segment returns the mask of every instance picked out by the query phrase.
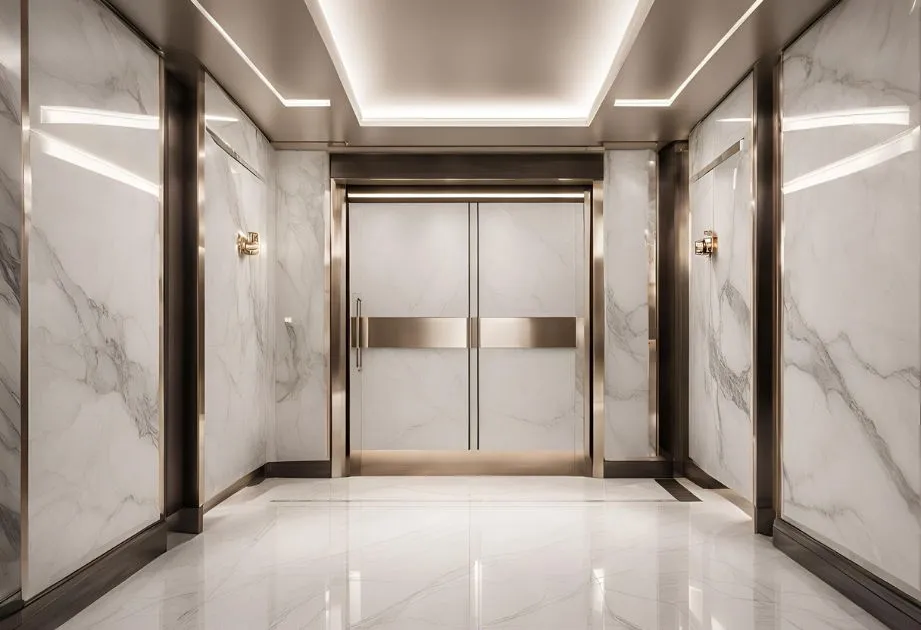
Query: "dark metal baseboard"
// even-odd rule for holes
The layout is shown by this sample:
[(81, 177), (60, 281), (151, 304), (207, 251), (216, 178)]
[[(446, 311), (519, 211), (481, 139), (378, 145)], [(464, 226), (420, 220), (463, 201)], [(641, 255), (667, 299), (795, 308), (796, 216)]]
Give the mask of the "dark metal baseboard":
[(773, 528), (773, 545), (884, 623), (895, 629), (921, 628), (921, 603), (911, 597), (784, 520), (776, 519)]
[(271, 462), (266, 463), (265, 468), (265, 478), (331, 478), (331, 461), (326, 461), (293, 461)]
[(138, 533), (51, 587), (25, 604), (22, 608), (0, 623), (0, 630), (42, 630), (56, 628), (111, 590), (167, 550), (167, 525), (161, 520)]
[(673, 464), (671, 460), (660, 458), (652, 458), (642, 460), (604, 461), (604, 478), (669, 478), (673, 476)]
[(265, 465), (264, 465), (245, 475), (204, 503), (202, 512), (206, 513), (231, 496), (246, 487), (257, 484), (265, 478)]
[(685, 477), (703, 489), (714, 490), (719, 490), (726, 489), (726, 486), (705, 472), (691, 460), (688, 460), (685, 465)]
[(203, 522), (204, 508), (200, 506), (193, 508), (182, 508), (167, 517), (166, 521), (170, 531), (189, 534), (198, 534), (203, 532)]

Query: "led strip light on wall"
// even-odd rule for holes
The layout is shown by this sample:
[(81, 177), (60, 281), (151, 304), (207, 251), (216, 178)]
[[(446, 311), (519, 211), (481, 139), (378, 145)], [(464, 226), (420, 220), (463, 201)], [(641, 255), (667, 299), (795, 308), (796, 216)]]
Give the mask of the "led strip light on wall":
[(275, 96), (283, 106), (290, 108), (300, 107), (313, 108), (330, 107), (331, 103), (329, 99), (293, 99), (284, 97), (240, 47), (220, 24), (202, 5), (198, 0), (189, 0), (192, 4), (213, 27)]
[(651, 107), (655, 108), (670, 107), (695, 77), (758, 8), (765, 0), (756, 0), (738, 20), (714, 46), (680, 85), (669, 98), (655, 99), (615, 99), (614, 107)]
[(491, 193), (487, 192), (460, 192), (456, 193), (442, 192), (423, 193), (419, 192), (396, 192), (392, 193), (384, 192), (348, 192), (348, 200), (377, 199), (423, 199), (427, 200), (434, 199), (469, 200), (470, 198), (485, 199), (561, 199), (584, 200), (585, 194), (581, 192), (532, 192), (528, 193), (502, 192)]

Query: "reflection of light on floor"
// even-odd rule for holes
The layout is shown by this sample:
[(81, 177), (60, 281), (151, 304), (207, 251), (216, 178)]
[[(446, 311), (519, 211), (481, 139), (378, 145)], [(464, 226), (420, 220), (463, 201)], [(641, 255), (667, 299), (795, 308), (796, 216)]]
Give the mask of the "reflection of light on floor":
[(702, 589), (696, 587), (690, 584), (688, 588), (689, 608), (691, 613), (699, 625), (701, 621), (703, 609), (703, 596)]
[(348, 599), (349, 613), (348, 617), (349, 625), (358, 623), (361, 619), (361, 571), (348, 571)]
[(601, 623), (603, 629), (604, 622), (605, 580), (605, 572), (604, 568), (596, 568), (592, 570), (593, 582), (592, 588), (593, 594), (593, 610), (595, 619)]

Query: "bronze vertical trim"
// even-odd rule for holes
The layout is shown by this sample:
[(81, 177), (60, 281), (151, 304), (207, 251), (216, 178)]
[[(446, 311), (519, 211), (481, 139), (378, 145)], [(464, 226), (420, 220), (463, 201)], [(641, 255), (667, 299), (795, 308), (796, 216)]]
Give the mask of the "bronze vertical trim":
[(592, 369), (591, 373), (592, 389), (591, 405), (592, 409), (592, 477), (604, 478), (604, 447), (605, 415), (604, 404), (605, 390), (604, 386), (605, 370), (604, 354), (605, 350), (605, 306), (604, 283), (604, 179), (593, 181), (591, 197), (592, 211), (591, 223), (592, 227), (591, 268), (590, 274), (591, 296), (591, 351)]
[(29, 324), (29, 252), (32, 206), (32, 197), (30, 101), (29, 60), (30, 56), (29, 37), (29, 0), (21, 0), (20, 7), (21, 59), (21, 148), (22, 174), (22, 197), (20, 292), (21, 307), (20, 314), (20, 359), (21, 363), (20, 404), (20, 589), (27, 583), (29, 575), (28, 548), (29, 532)]
[(204, 89), (205, 73), (200, 68), (197, 73), (195, 91), (195, 126), (197, 201), (197, 279), (196, 302), (196, 364), (197, 436), (198, 506), (203, 507), (205, 500), (205, 424), (206, 420), (205, 395), (205, 256), (205, 210), (206, 206), (205, 167), (205, 98)]
[(754, 244), (753, 373), (754, 488), (754, 526), (757, 533), (770, 535), (776, 515), (776, 474), (777, 466), (776, 435), (779, 422), (780, 378), (780, 263), (781, 229), (779, 205), (780, 155), (779, 83), (780, 53), (766, 56), (757, 62), (754, 69), (754, 113), (753, 180), (755, 205)]
[(330, 287), (328, 308), (329, 316), (329, 366), (330, 382), (327, 426), (330, 439), (329, 448), (332, 477), (340, 477), (349, 475), (347, 439), (348, 401), (347, 376), (349, 360), (348, 339), (348, 298), (346, 257), (347, 253), (348, 214), (344, 187), (333, 178), (330, 183), (330, 223), (328, 246), (329, 251), (328, 266)]
[(165, 417), (165, 372), (164, 368), (165, 350), (165, 282), (166, 274), (165, 261), (168, 241), (165, 226), (165, 192), (166, 156), (167, 147), (166, 142), (166, 69), (162, 57), (158, 57), (159, 115), (159, 192), (158, 225), (160, 240), (160, 252), (158, 290), (159, 297), (158, 348), (158, 386), (157, 393), (158, 415), (158, 438), (157, 442), (159, 473), (158, 501), (161, 517), (165, 516), (165, 448), (164, 439)]

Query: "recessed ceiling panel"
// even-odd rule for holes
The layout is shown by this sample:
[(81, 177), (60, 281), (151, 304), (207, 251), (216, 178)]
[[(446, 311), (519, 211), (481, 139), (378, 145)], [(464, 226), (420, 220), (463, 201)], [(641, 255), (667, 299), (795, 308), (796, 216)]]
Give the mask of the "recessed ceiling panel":
[(306, 0), (338, 71), (360, 123), (365, 126), (589, 126), (626, 56), (654, 0), (451, 0)]

